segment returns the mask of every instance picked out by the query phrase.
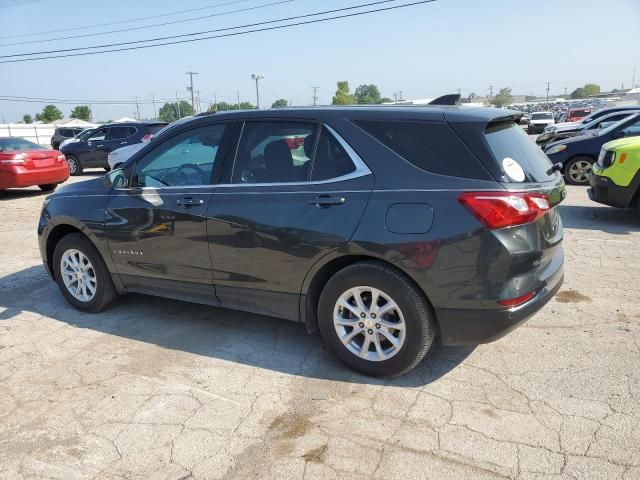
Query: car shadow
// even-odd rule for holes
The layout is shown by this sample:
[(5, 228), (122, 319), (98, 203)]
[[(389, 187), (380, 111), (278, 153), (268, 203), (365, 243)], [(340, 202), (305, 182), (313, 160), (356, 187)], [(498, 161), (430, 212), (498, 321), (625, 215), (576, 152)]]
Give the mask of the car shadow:
[(600, 231), (608, 233), (621, 234), (628, 234), (640, 231), (640, 215), (637, 211), (620, 209), (612, 207), (595, 205), (591, 206), (559, 205), (562, 220), (565, 227), (574, 229)]
[(404, 376), (391, 379), (380, 379), (357, 374), (339, 362), (327, 348), (318, 333), (309, 335), (304, 325), (275, 318), (137, 294), (125, 295), (115, 307), (98, 314), (88, 314), (78, 311), (68, 304), (42, 266), (34, 266), (0, 278), (0, 324), (24, 312), (42, 315), (78, 328), (90, 329), (110, 335), (114, 335), (167, 348), (298, 376), (355, 383), (393, 385), (415, 387), (431, 383), (454, 369), (473, 352), (475, 346), (453, 347), (436, 347), (421, 364)]

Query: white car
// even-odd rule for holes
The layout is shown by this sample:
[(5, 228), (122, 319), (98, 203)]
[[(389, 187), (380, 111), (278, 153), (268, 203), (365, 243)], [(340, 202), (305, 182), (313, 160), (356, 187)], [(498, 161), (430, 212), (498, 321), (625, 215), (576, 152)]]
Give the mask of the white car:
[(551, 125), (555, 124), (554, 116), (552, 112), (532, 112), (530, 118), (528, 126), (528, 133), (531, 134), (539, 133), (543, 132), (545, 128)]
[(146, 145), (147, 142), (141, 142), (135, 144), (129, 145), (115, 150), (109, 153), (107, 159), (110, 169), (114, 169), (118, 168), (132, 156)]

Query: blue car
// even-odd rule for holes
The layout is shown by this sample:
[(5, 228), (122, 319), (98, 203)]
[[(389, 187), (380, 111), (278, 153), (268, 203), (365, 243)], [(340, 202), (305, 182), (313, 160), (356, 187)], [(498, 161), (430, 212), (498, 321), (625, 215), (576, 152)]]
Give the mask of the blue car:
[(602, 130), (581, 136), (573, 137), (549, 144), (544, 151), (554, 165), (559, 163), (563, 166), (561, 170), (567, 183), (574, 185), (587, 185), (592, 166), (596, 162), (602, 146), (609, 141), (621, 138), (640, 135), (640, 113), (637, 113)]

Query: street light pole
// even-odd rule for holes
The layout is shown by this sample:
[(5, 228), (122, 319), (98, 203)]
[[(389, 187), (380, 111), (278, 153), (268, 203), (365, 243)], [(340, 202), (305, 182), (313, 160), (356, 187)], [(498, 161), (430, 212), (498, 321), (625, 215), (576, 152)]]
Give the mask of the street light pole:
[(265, 77), (262, 75), (256, 74), (252, 74), (251, 77), (255, 82), (256, 84), (256, 102), (257, 108), (259, 111), (260, 107), (259, 84), (259, 81)]
[(191, 92), (191, 101), (193, 114), (197, 113), (196, 112), (195, 98), (194, 94), (193, 81), (193, 75), (197, 75), (199, 73), (190, 71), (185, 73), (190, 76), (190, 86), (186, 89)]

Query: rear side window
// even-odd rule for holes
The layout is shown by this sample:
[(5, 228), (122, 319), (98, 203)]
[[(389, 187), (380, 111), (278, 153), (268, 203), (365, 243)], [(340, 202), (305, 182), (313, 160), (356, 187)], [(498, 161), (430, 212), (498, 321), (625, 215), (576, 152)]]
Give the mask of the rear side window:
[(311, 178), (311, 181), (318, 181), (327, 180), (344, 176), (354, 172), (356, 168), (353, 162), (344, 149), (327, 129), (323, 125), (320, 135), (319, 141), (316, 149)]
[[(527, 180), (531, 182), (541, 182), (550, 181), (556, 178), (555, 173), (548, 173), (553, 164), (542, 151), (527, 135), (524, 130), (512, 121), (490, 124), (486, 129), (484, 134), (491, 153), (498, 166), (512, 181), (521, 182)], [(524, 170), (525, 179), (520, 179), (512, 173), (514, 166), (513, 160)]]
[(444, 123), (397, 121), (391, 122), (362, 120), (354, 122), (360, 127), (397, 154), (420, 169), (437, 174), (468, 178), (487, 179), (487, 173), (478, 161), (450, 127)]
[(109, 140), (118, 140), (127, 138), (132, 135), (137, 131), (134, 127), (110, 127)]

